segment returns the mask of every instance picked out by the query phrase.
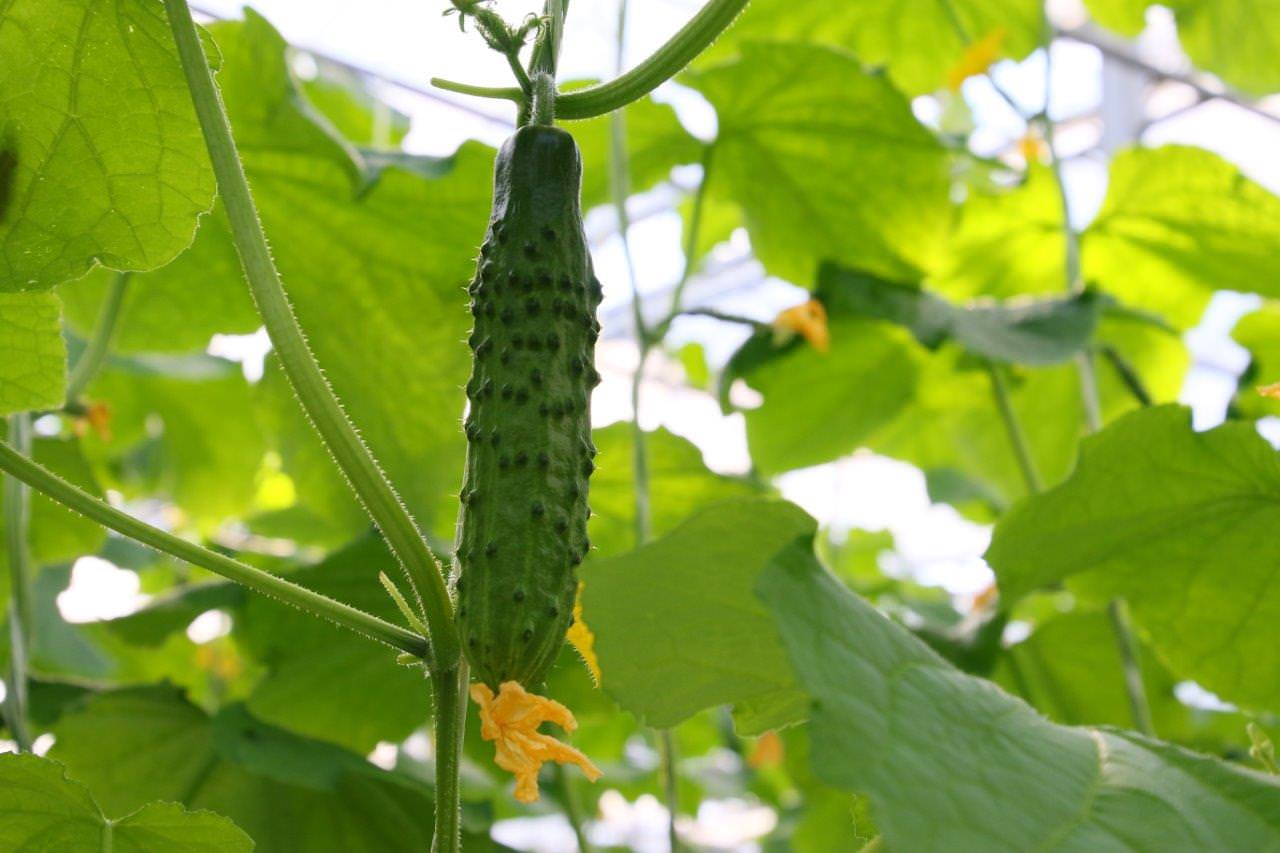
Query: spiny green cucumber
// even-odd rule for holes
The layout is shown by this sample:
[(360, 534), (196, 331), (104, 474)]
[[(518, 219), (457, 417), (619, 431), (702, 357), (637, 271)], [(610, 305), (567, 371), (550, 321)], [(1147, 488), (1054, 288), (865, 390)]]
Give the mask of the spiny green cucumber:
[(506, 141), (496, 159), (493, 210), (470, 293), (474, 328), (469, 340), (474, 369), (466, 388), (470, 406), (464, 425), (468, 449), (456, 546), (457, 617), (466, 656), (477, 677), (495, 689), (508, 680), (536, 689), (555, 659), (571, 621), (577, 583), (575, 570), (587, 554), (588, 487), (595, 451), (590, 434), (590, 395), (599, 378), (592, 360), (599, 329), (595, 314), (602, 295), (585, 240), (580, 209), (581, 158), (570, 134), (554, 127), (531, 125), (520, 128)]

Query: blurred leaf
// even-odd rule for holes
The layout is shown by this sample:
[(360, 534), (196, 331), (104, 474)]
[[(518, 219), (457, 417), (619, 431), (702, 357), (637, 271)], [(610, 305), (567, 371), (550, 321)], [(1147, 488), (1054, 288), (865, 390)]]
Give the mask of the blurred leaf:
[(1100, 314), (1107, 302), (1095, 293), (1087, 292), (1058, 299), (1022, 300), (999, 303), (984, 301), (959, 306), (917, 287), (893, 283), (831, 264), (822, 264), (818, 279), (818, 296), (831, 312), (851, 313), (883, 320), (908, 327), (925, 346), (936, 347), (943, 339), (952, 338), (973, 353), (997, 361), (1031, 365), (1062, 363), (1083, 350), (1090, 342)]
[(67, 376), (66, 351), (60, 328), (61, 310), (57, 295), (42, 293), (0, 293), (0, 380), (0, 415), (37, 410), (60, 408), (64, 402)]
[[(646, 97), (627, 106), (623, 113), (626, 132), (626, 148), (629, 170), (629, 194), (645, 192), (668, 178), (674, 166), (699, 162), (703, 144), (685, 130), (672, 107)], [(611, 173), (612, 153), (612, 114), (575, 123), (566, 126), (579, 145), (583, 161), (582, 206), (585, 210), (612, 201)]]
[(1145, 28), (1146, 9), (1152, 4), (1152, 0), (1085, 0), (1085, 5), (1093, 19), (1104, 26), (1126, 36), (1135, 37)]
[[(311, 737), (345, 746), (363, 755), (381, 741), (401, 741), (430, 718), (430, 694), (423, 670), (397, 665), (395, 651), (298, 610), (257, 595), (249, 598), (236, 629), (269, 671), (248, 699), (249, 710), (265, 721)], [(377, 579), (383, 571), (408, 594), (401, 571), (379, 538), (369, 535), (316, 565), (293, 572), (290, 580), (400, 625), (404, 620)]]
[(1177, 676), (1193, 679), (1228, 701), (1273, 708), (1280, 707), (1280, 663), (1275, 654), (1280, 596), (1272, 582), (1278, 554), (1272, 533), (1280, 519), (1280, 459), (1249, 423), (1231, 423), (1201, 434), (1191, 431), (1189, 410), (1179, 406), (1164, 406), (1130, 414), (1085, 442), (1078, 468), (1064, 484), (1018, 505), (997, 524), (987, 559), (997, 573), (1002, 594), (1011, 602), (1040, 587), (1080, 575), (1071, 586), (1103, 601), (1119, 596), (1131, 602), (1135, 619)]
[(1099, 215), (1083, 236), (1084, 276), (1126, 304), (1156, 312), (1182, 328), (1196, 323), (1214, 290), (1233, 290), (1279, 296), (1280, 256), (1269, 248), (1280, 241), (1280, 199), (1247, 178), (1233, 165), (1209, 151), (1185, 146), (1167, 146), (1156, 149), (1134, 149), (1118, 155), (1112, 163), (1108, 194)]
[(1020, 59), (1041, 43), (1043, 28), (1041, 6), (1029, 0), (908, 0), (880, 0), (843, 4), (799, 4), (776, 0), (754, 0), (735, 24), (709, 53), (707, 61), (714, 61), (743, 43), (758, 39), (782, 39), (840, 45), (851, 49), (865, 63), (872, 66), (887, 66), (889, 77), (911, 96), (942, 88), (970, 45), (994, 33), (1003, 33), (1004, 55)]
[(1259, 418), (1267, 416), (1280, 416), (1280, 401), (1264, 396), (1258, 392), (1258, 387), (1280, 381), (1280, 303), (1268, 301), (1258, 310), (1247, 315), (1239, 321), (1232, 333), (1234, 340), (1250, 352), (1251, 364), (1242, 377), (1232, 406), (1235, 413), (1246, 418)]
[[(262, 324), (251, 300), (231, 238), (225, 211), (219, 203), (211, 214), (203, 218), (192, 246), (168, 265), (148, 273), (130, 274), (111, 341), (111, 350), (121, 353), (150, 352), (184, 352), (204, 350), (215, 333), (242, 334), (254, 331)], [(91, 333), (116, 272), (98, 269), (80, 281), (61, 288), (68, 324), (85, 338)]]
[(773, 613), (798, 678), (812, 697), (811, 765), (825, 783), (869, 795), (886, 849), (931, 849), (945, 839), (947, 849), (1121, 848), (1126, 849), (1257, 849), (1275, 844), (1280, 834), (1280, 781), (1125, 731), (1058, 727), (988, 682), (956, 671), (921, 643), (842, 586), (818, 566), (803, 538), (777, 556), (764, 571), (755, 588)]
[(197, 524), (209, 527), (227, 517), (244, 514), (256, 492), (255, 480), (265, 449), (264, 439), (255, 418), (250, 387), (237, 364), (203, 355), (180, 358), (158, 357), (114, 358), (87, 389), (87, 397), (110, 407), (110, 441), (90, 435), (83, 440), (90, 457), (111, 461), (116, 486), (129, 496), (159, 493), (171, 499)]
[[(1117, 639), (1107, 614), (1099, 611), (1080, 610), (1059, 614), (1037, 625), (1029, 637), (1007, 649), (996, 675), (997, 682), (1012, 692), (1016, 692), (1055, 722), (1074, 725), (1110, 725), (1131, 727), (1133, 723)], [(1244, 714), (1191, 708), (1180, 701), (1173, 692), (1178, 680), (1143, 646), (1139, 660), (1155, 730), (1164, 738), (1220, 754), (1229, 747), (1241, 750), (1248, 744)]]
[(1066, 290), (1065, 241), (1062, 224), (1062, 204), (1057, 185), (1048, 166), (1032, 166), (1024, 182), (1017, 187), (985, 192), (974, 189), (960, 211), (959, 222), (950, 237), (943, 258), (930, 283), (946, 296), (963, 299), (978, 296), (1005, 298), (1027, 294), (1061, 294)]
[(879, 76), (865, 73), (852, 56), (836, 50), (805, 45), (747, 44), (740, 60), (700, 72), (689, 81), (715, 106), (720, 125), (711, 180), (718, 193), (730, 195), (743, 209), (755, 252), (770, 273), (799, 284), (809, 284), (821, 259), (844, 263), (893, 278), (909, 278), (936, 263), (951, 217), (948, 195), (948, 158), (939, 141), (914, 118), (909, 101)]
[[(690, 442), (663, 429), (645, 432), (651, 534), (657, 536), (667, 533), (699, 508), (723, 499), (749, 496), (758, 491), (744, 480), (715, 474), (706, 469), (700, 450)], [(597, 467), (590, 484), (591, 517), (589, 531), (595, 554), (606, 558), (635, 547), (635, 498), (632, 426), (627, 421), (593, 431), (593, 440), (598, 450)]]
[(762, 473), (772, 474), (829, 461), (857, 449), (869, 436), (889, 422), (911, 401), (923, 359), (907, 331), (859, 317), (836, 315), (829, 318), (831, 349), (826, 355), (797, 340), (778, 346), (771, 332), (754, 334), (733, 356), (721, 376), (721, 400), (727, 402), (729, 387), (741, 377), (764, 396), (764, 404), (745, 413), (752, 460)]
[(585, 620), (595, 634), (604, 691), (648, 725), (660, 728), (673, 726), (702, 709), (722, 704), (735, 704), (739, 731), (752, 735), (799, 718), (795, 685), (765, 610), (749, 593), (750, 583), (773, 553), (796, 537), (814, 530), (814, 521), (793, 504), (760, 500), (729, 500), (705, 508), (664, 537), (627, 554), (589, 564), (584, 571), (583, 605)]
[(186, 630), (192, 621), (205, 612), (217, 609), (239, 609), (248, 597), (247, 589), (237, 584), (219, 580), (184, 586), (154, 599), (140, 609), (129, 615), (105, 621), (102, 626), (130, 644), (145, 646), (158, 646), (173, 633)]
[(105, 5), (87, 0), (16, 0), (7, 5), (0, 26), (0, 161), (0, 291), (41, 290), (81, 276), (97, 263), (117, 269), (148, 269), (163, 265), (191, 243), (198, 215), (209, 209), (214, 195), (214, 179), (161, 4), (132, 0)]
[(300, 738), (255, 720), (239, 706), (228, 707), (211, 719), (171, 688), (161, 686), (105, 693), (90, 701), (81, 712), (64, 717), (55, 729), (57, 739), (51, 755), (66, 764), (70, 773), (104, 792), (103, 803), (110, 810), (121, 811), (151, 799), (178, 801), (193, 809), (210, 809), (229, 816), (250, 833), (263, 853), (274, 851), (420, 851), (429, 848), (432, 817), (431, 793), (423, 784), (378, 769), (357, 755), (327, 744)]
[(362, 434), (419, 522), (429, 528), (450, 514), (438, 506), (442, 496), (456, 489), (465, 449), (460, 424), (469, 353), (463, 342), (469, 323), (464, 289), (489, 212), (492, 150), (468, 142), (452, 158), (430, 161), (430, 170), (407, 169), (410, 158), (400, 158), (373, 173), (363, 174), (354, 151), (312, 120), (312, 112), (291, 83), (280, 36), (258, 15), (246, 11), (246, 22), (216, 24), (213, 32), (226, 58), (219, 80), (245, 164), (286, 288), (318, 359), (348, 410), (354, 413)]
[(254, 841), (228, 819), (207, 811), (189, 812), (176, 804), (158, 802), (146, 804), (126, 816), (113, 820), (106, 816), (87, 787), (69, 778), (63, 765), (34, 755), (0, 755), (0, 845), (9, 850), (134, 850), (152, 853), (230, 853), (254, 850)]
[(381, 147), (398, 147), (410, 130), (411, 122), (409, 116), (383, 102), (369, 89), (369, 79), (349, 69), (324, 61), (316, 78), (303, 82), (302, 88), (308, 102), (346, 139), (354, 144)]

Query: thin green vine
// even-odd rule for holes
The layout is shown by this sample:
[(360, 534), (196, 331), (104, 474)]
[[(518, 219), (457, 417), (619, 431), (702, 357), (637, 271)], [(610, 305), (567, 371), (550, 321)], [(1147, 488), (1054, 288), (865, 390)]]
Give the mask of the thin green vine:
[(264, 571), (198, 545), (152, 526), (123, 512), (92, 496), (32, 460), (8, 443), (0, 443), (0, 470), (68, 508), (129, 538), (229, 579), (261, 593), (421, 658), (429, 652), (426, 639), (405, 629)]
[[(606, 83), (561, 95), (557, 108), (559, 117), (564, 120), (580, 120), (608, 114), (638, 100), (681, 71), (731, 24), (746, 6), (749, 0), (711, 0), (689, 22), (660, 48), (634, 68)], [(431, 84), (445, 90), (481, 97), (523, 102), (525, 95), (520, 88), (477, 87), (433, 77)]]
[(112, 278), (93, 330), (85, 348), (70, 373), (66, 394), (67, 403), (74, 405), (105, 361), (116, 327), (129, 279), (129, 272), (117, 272)]
[[(10, 589), (9, 623), (10, 635), (10, 664), (5, 703), (5, 715), (10, 732), (20, 752), (31, 752), (33, 741), (29, 725), (28, 700), (28, 654), (31, 635), (29, 528), (29, 490), (21, 480), (6, 476), (4, 486), (4, 525)], [(9, 441), (13, 444), (13, 452), (25, 459), (31, 455), (32, 443), (30, 416), (16, 413), (8, 418)]]
[(272, 342), (298, 399), (346, 478), (406, 572), (430, 632), (429, 664), (451, 670), (461, 653), (442, 567), (436, 562), (414, 521), (352, 424), (316, 362), (295, 317), (269, 251), (230, 128), (186, 1), (164, 0), (169, 21), (237, 247), (250, 288)]
[(988, 361), (987, 367), (991, 380), (994, 397), (1009, 439), (1016, 456), (1028, 494), (1036, 494), (1042, 491), (1042, 481), (1028, 442), (1012, 403), (1003, 366)]

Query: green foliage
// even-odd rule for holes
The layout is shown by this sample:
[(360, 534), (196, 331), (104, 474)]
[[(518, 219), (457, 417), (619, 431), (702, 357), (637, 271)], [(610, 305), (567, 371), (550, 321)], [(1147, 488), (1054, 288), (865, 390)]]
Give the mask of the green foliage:
[(1280, 599), (1272, 586), (1271, 534), (1280, 500), (1280, 467), (1274, 450), (1248, 424), (1232, 423), (1204, 433), (1192, 432), (1188, 410), (1170, 405), (1132, 414), (1085, 442), (1078, 470), (1061, 487), (1020, 504), (998, 523), (987, 558), (999, 576), (1002, 593), (1012, 601), (1047, 584), (1072, 579), (1072, 588), (1103, 600), (1120, 595), (1128, 600), (1155, 648), (1177, 673), (1194, 679), (1226, 700), (1272, 709), (1280, 703), (1276, 688), (1279, 663), (1272, 653)]
[(174, 803), (153, 802), (115, 819), (107, 818), (88, 788), (69, 777), (58, 763), (31, 755), (0, 755), (0, 811), (6, 818), (0, 825), (0, 844), (9, 849), (38, 849), (129, 850), (182, 853), (247, 852), (255, 849), (253, 840), (228, 820), (209, 811), (189, 812)]
[(713, 174), (715, 193), (732, 197), (742, 208), (755, 253), (771, 273), (800, 284), (809, 283), (821, 259), (854, 265), (892, 278), (908, 276), (935, 263), (949, 223), (948, 159), (939, 141), (915, 120), (908, 100), (880, 76), (869, 74), (848, 54), (826, 48), (775, 43), (746, 45), (738, 60), (698, 73), (689, 81), (715, 106), (719, 123)]
[(135, 0), (105, 6), (88, 0), (51, 4), (35, 0), (10, 3), (0, 24), (0, 155), (3, 190), (0, 194), (0, 291), (44, 290), (82, 275), (98, 263), (116, 269), (151, 269), (164, 264), (191, 243), (197, 216), (210, 208), (215, 186), (174, 47), (159, 3)]
[(60, 334), (60, 306), (57, 296), (45, 293), (0, 293), (0, 348), (6, 356), (0, 364), (0, 415), (26, 411), (55, 408), (61, 405), (65, 396), (66, 372), (66, 349)]

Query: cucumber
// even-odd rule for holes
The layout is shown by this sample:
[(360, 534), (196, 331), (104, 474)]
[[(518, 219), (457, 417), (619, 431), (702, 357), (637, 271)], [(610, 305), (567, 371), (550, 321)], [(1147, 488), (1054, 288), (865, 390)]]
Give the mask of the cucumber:
[(590, 395), (599, 379), (592, 359), (600, 328), (595, 316), (601, 297), (583, 230), (580, 206), (581, 158), (572, 136), (556, 127), (530, 125), (519, 129), (504, 144), (496, 159), (493, 210), (470, 291), (474, 326), (468, 342), (473, 354), (473, 371), (466, 387), (470, 407), (464, 425), (468, 448), (455, 550), (456, 611), (465, 654), (476, 676), (496, 690), (506, 680), (537, 688), (557, 655), (571, 621), (577, 583), (576, 568), (587, 555), (588, 486), (596, 452), (590, 436)]

